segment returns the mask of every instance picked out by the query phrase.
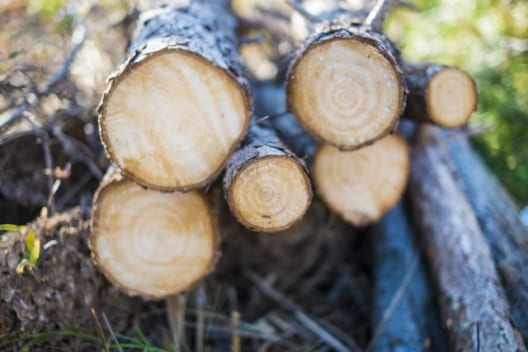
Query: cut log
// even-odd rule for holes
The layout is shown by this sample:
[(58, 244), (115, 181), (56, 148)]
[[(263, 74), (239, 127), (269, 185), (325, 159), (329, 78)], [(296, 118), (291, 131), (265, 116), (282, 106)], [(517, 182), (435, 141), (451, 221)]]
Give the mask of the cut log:
[(393, 131), (405, 105), (405, 83), (399, 66), (396, 60), (398, 55), (394, 47), (385, 36), (358, 25), (347, 23), (335, 23), (331, 21), (315, 32), (303, 45), (292, 60), (286, 80), (287, 102), (288, 111), (292, 112), (307, 131), (318, 139), (344, 150), (353, 150), (372, 143)]
[(404, 191), (408, 179), (410, 163), (409, 158), (409, 149), (405, 140), (397, 135), (389, 135), (372, 145), (353, 152), (346, 152), (329, 145), (323, 145), (319, 147), (314, 156), (312, 171), (315, 188), (329, 207), (348, 221), (358, 226), (366, 225), (377, 221), (389, 210), (396, 205)]
[(449, 136), (445, 138), (450, 156), (456, 168), (456, 173), (462, 181), (467, 198), (474, 210), (482, 232), (490, 246), (492, 256), (497, 266), (502, 283), (511, 306), (513, 321), (522, 333), (525, 341), (528, 342), (528, 276), (526, 272), (528, 265), (528, 230), (521, 222), (519, 218), (519, 210), (508, 194), (492, 176), (481, 160), (475, 153), (466, 139)]
[(299, 160), (280, 140), (273, 129), (269, 127), (255, 125), (252, 126), (243, 146), (232, 155), (227, 164), (223, 185), (225, 197), (232, 213), (243, 225), (252, 230), (264, 232), (274, 232), (286, 229), (299, 220), (307, 210), (312, 198), (311, 182), (307, 175), (308, 171), (303, 161)]
[(474, 213), (465, 197), (461, 186), (453, 176), (452, 166), (434, 136), (434, 127), (422, 126), (418, 134), (418, 140), (413, 149), (410, 189), (410, 194), (415, 213), (415, 218), (420, 228), (420, 235), (427, 255), (434, 280), (438, 290), (440, 307), (450, 340), (451, 349), (455, 351), (526, 351), (520, 335), (511, 322), (511, 313), (487, 244), (481, 231)]
[(226, 160), (246, 134), (251, 113), (251, 100), (247, 82), (242, 73), (242, 66), (237, 53), (237, 43), (235, 35), (235, 19), (228, 9), (228, 0), (217, 1), (193, 0), (188, 7), (164, 6), (144, 13), (138, 25), (139, 29), (130, 47), (128, 59), (111, 78), (98, 110), (101, 135), (109, 158), (126, 176), (147, 187), (164, 191), (196, 189), (206, 185), (220, 172)]
[(374, 285), (372, 330), (374, 335), (371, 343), (372, 351), (421, 351), (425, 350), (440, 351), (448, 351), (447, 340), (442, 326), (438, 309), (434, 297), (434, 292), (429, 283), (424, 260), (421, 256), (404, 207), (400, 204), (388, 213), (372, 230), (373, 234), (374, 258)]
[(407, 105), (403, 116), (420, 121), (432, 123), (444, 127), (453, 128), (465, 125), (477, 107), (477, 89), (474, 81), (469, 74), (459, 68), (430, 64), (409, 66), (405, 68), (405, 78), (409, 92), (407, 99)]
[(216, 225), (207, 201), (201, 192), (196, 191), (185, 193), (163, 193), (145, 189), (118, 174), (115, 170), (110, 170), (101, 184), (94, 198), (92, 221), (92, 232), (89, 243), (94, 262), (109, 280), (128, 294), (158, 299), (184, 291), (192, 287), (212, 270), (217, 257), (217, 242)]

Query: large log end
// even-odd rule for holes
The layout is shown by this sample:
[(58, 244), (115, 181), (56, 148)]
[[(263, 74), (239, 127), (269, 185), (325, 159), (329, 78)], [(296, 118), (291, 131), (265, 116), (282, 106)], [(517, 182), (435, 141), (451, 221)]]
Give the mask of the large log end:
[(158, 299), (189, 289), (210, 272), (215, 264), (217, 256), (217, 245), (216, 226), (207, 201), (200, 192), (195, 191), (187, 193), (162, 193), (145, 189), (129, 180), (116, 177), (105, 184), (104, 181), (95, 198), (92, 219), (92, 232), (89, 242), (94, 262), (110, 281), (129, 294)]
[(250, 102), (244, 87), (226, 71), (193, 52), (179, 49), (166, 49), (151, 54), (136, 64), (132, 64), (112, 81), (99, 109), (100, 115), (99, 119), (101, 134), (108, 156), (126, 175), (144, 186), (163, 191), (192, 189), (205, 186), (219, 173), (230, 153), (234, 150), (246, 133), (250, 116)]
[(394, 128), (405, 104), (405, 85), (398, 66), (390, 52), (381, 44), (368, 35), (352, 34), (346, 32), (342, 35), (335, 35), (311, 43), (306, 49), (301, 51), (293, 62), (287, 78), (287, 97), (288, 110), (293, 113), (304, 127), (317, 138), (344, 150), (353, 150), (369, 144), (391, 132)]

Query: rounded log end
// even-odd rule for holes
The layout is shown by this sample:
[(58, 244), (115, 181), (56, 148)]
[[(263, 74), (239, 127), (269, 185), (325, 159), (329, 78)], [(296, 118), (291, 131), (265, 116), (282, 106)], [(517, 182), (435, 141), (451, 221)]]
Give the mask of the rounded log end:
[(103, 186), (96, 194), (92, 219), (92, 232), (89, 242), (94, 262), (112, 283), (130, 295), (139, 295), (146, 298), (160, 299), (191, 288), (212, 270), (217, 257), (217, 240), (216, 227), (208, 204), (205, 198), (200, 192), (178, 193), (162, 193), (145, 189), (126, 178)]
[(293, 113), (305, 128), (316, 137), (343, 150), (353, 150), (369, 144), (391, 132), (395, 126), (405, 104), (403, 78), (394, 60), (373, 41), (360, 36), (353, 36), (346, 38), (334, 38), (316, 42), (303, 52), (294, 62), (290, 70), (287, 81), (288, 110)]
[(376, 222), (388, 211), (397, 204), (403, 193), (409, 176), (410, 160), (410, 153), (408, 145), (402, 137), (395, 135), (390, 135), (371, 145), (356, 151), (346, 152), (329, 145), (322, 145), (315, 154), (313, 165), (313, 178), (316, 190), (331, 209), (339, 214), (346, 220), (357, 226), (362, 226)]
[(476, 110), (478, 97), (477, 90), (474, 80), (464, 71), (453, 67), (449, 67), (441, 70), (434, 74), (428, 82), (426, 100), (427, 110), (432, 122), (440, 126), (448, 128), (456, 128), (465, 125), (475, 110)]
[(227, 200), (232, 212), (239, 222), (250, 229), (261, 232), (276, 232), (286, 229), (302, 218), (311, 203), (312, 191), (310, 180), (301, 164), (294, 158), (276, 155), (255, 159), (246, 163), (236, 175), (226, 193)]
[(197, 189), (206, 185), (220, 172), (227, 158), (233, 151), (247, 132), (251, 111), (248, 92), (230, 73), (192, 52), (180, 49), (164, 49), (148, 56), (136, 63), (130, 65), (111, 81), (99, 109), (99, 126), (107, 154), (113, 163), (117, 165), (125, 175), (145, 187), (165, 191)]

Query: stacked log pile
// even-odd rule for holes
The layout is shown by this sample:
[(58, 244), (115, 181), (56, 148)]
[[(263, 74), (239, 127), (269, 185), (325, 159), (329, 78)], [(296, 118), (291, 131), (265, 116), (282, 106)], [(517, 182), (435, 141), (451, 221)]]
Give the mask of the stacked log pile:
[[(237, 34), (237, 20), (227, 1), (193, 0), (183, 6), (174, 1), (142, 11), (125, 60), (109, 80), (98, 110), (100, 135), (111, 165), (93, 198), (89, 244), (93, 261), (110, 282), (129, 295), (173, 301), (174, 295), (187, 292), (215, 269), (224, 220), (211, 194), (221, 191), (233, 217), (248, 230), (264, 233), (284, 231), (304, 219), (315, 194), (344, 221), (371, 234), (374, 251), (374, 292), (372, 314), (372, 339), (366, 350), (422, 350), (491, 351), (525, 351), (528, 333), (528, 230), (518, 222), (515, 205), (477, 158), (463, 135), (444, 129), (464, 127), (477, 107), (477, 90), (473, 79), (462, 69), (429, 63), (407, 63), (396, 46), (381, 30), (386, 14), (400, 1), (378, 0), (373, 8), (356, 11), (336, 7), (314, 15), (297, 2), (291, 0), (293, 14), (301, 17), (301, 31), (291, 13), (287, 16), (272, 9), (259, 12), (259, 21), (245, 20), (268, 29), (278, 20), (282, 31), (275, 31), (272, 37), (283, 36), (299, 48), (274, 82), (258, 82), (246, 71), (237, 50), (244, 43)], [(401, 119), (407, 119), (408, 128), (397, 131)]]

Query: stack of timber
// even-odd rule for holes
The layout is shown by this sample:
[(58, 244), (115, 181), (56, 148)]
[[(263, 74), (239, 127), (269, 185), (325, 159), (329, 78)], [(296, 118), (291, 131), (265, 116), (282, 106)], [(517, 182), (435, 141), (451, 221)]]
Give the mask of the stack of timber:
[[(275, 232), (315, 246), (318, 232), (324, 232), (329, 210), (348, 223), (371, 235), (373, 283), (370, 350), (526, 351), (528, 336), (528, 230), (518, 221), (516, 206), (485, 168), (461, 133), (441, 129), (464, 127), (477, 107), (477, 89), (472, 78), (459, 68), (429, 63), (408, 63), (381, 28), (386, 15), (400, 1), (378, 0), (372, 9), (339, 8), (340, 1), (327, 2), (316, 14), (294, 0), (286, 16), (260, 3), (258, 27), (282, 21), (280, 28), (269, 37), (298, 45), (290, 61), (273, 82), (251, 82), (237, 51), (244, 41), (237, 36), (237, 21), (227, 1), (193, 0), (183, 5), (174, 0), (157, 6), (155, 1), (141, 13), (125, 61), (110, 78), (98, 110), (100, 134), (111, 165), (93, 199), (90, 237), (84, 224), (76, 236), (67, 236), (75, 222), (86, 223), (82, 214), (59, 215), (33, 223), (41, 238), (68, 244), (61, 256), (41, 268), (68, 274), (75, 269), (67, 264), (71, 252), (83, 252), (74, 262), (84, 273), (72, 285), (99, 293), (86, 296), (88, 304), (102, 308), (118, 302), (131, 316), (138, 301), (121, 293), (160, 300), (189, 290), (215, 269), (221, 234), (248, 235), (231, 217), (253, 232)], [(42, 295), (31, 317), (22, 317), (24, 300), (36, 286), (18, 287), (22, 301), (9, 290), (2, 291), (1, 300), (13, 304), (0, 309), (9, 320), (0, 320), (1, 326), (28, 325), (39, 316), (63, 326), (73, 320), (69, 314), (53, 314), (58, 303)], [(22, 234), (9, 233), (1, 248), (7, 281), (21, 285), (13, 271), (24, 248)], [(292, 286), (321, 259), (319, 255), (306, 255), (301, 262), (293, 255), (288, 266)], [(26, 177), (16, 186), (0, 185), (2, 197), (14, 198), (25, 188)], [(45, 200), (48, 187), (44, 185), (26, 202), (37, 204)], [(0, 145), (3, 150), (15, 149), (27, 139), (17, 138)], [(411, 120), (409, 129), (396, 133), (401, 118)], [(62, 283), (50, 280), (47, 284), (51, 293)], [(70, 294), (65, 301), (78, 305), (79, 296)], [(260, 236), (259, 243), (271, 243), (274, 237)], [(312, 183), (319, 202), (310, 207), (313, 198)], [(79, 319), (86, 322), (90, 315), (85, 309)], [(87, 266), (87, 241), (92, 261)], [(103, 280), (94, 263), (113, 285)], [(304, 29), (295, 31), (300, 18)], [(223, 181), (214, 183), (223, 171)], [(44, 253), (55, 251), (49, 246)]]

